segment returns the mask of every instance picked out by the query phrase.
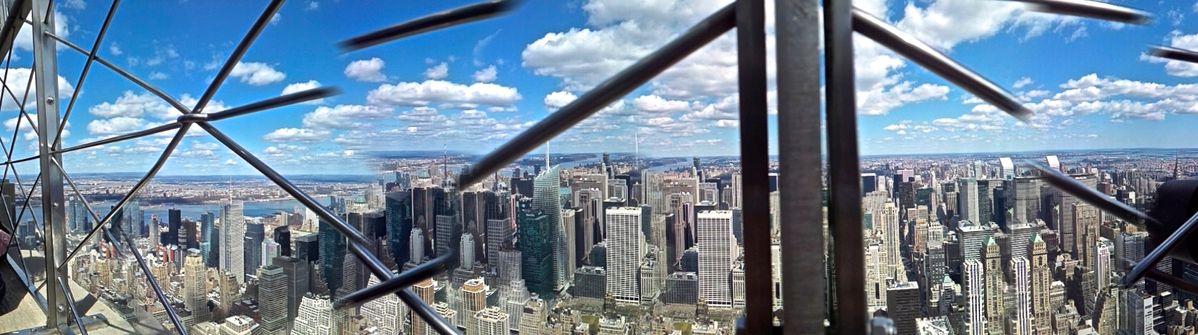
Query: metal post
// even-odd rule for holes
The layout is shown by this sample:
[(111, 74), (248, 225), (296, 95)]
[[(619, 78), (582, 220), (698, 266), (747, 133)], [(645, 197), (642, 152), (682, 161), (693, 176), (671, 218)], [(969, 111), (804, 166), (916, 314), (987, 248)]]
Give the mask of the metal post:
[(769, 215), (768, 144), (767, 93), (764, 0), (739, 0), (736, 9), (738, 57), (740, 144), (743, 184), (743, 210), (745, 258), (745, 288), (746, 306), (744, 331), (749, 334), (768, 334), (772, 332), (773, 323), (770, 219)]
[(55, 41), (46, 34), (54, 34), (54, 18), (49, 5), (51, 0), (32, 0), (33, 13), (32, 32), (34, 48), (34, 75), (36, 82), (39, 151), (42, 155), (39, 166), (42, 173), (41, 184), (41, 196), (43, 223), (45, 235), (44, 252), (46, 265), (47, 297), (50, 305), (46, 316), (48, 329), (62, 329), (70, 319), (66, 296), (53, 288), (69, 286), (67, 271), (55, 271), (65, 258), (65, 226), (64, 191), (61, 173), (54, 167), (49, 154), (57, 140), (56, 127), (59, 121), (56, 51)]
[(862, 235), (861, 202), (859, 171), (852, 38), (853, 29), (851, 0), (824, 0), (824, 20), (827, 146), (829, 165), (829, 202), (828, 219), (833, 241), (834, 293), (832, 320), (833, 333), (844, 334), (866, 334), (867, 314), (864, 295), (864, 263)]
[(791, 172), (779, 174), (779, 208), (781, 236), (783, 290), (782, 295), (784, 309), (783, 328), (787, 334), (816, 334), (825, 332), (824, 320), (827, 312), (826, 285), (824, 275), (826, 271), (822, 211), (822, 179), (819, 173), (798, 173), (802, 171), (818, 171), (822, 169), (820, 115), (821, 102), (820, 91), (819, 30), (819, 5), (817, 0), (776, 0), (776, 7), (778, 118), (778, 156), (781, 169)]

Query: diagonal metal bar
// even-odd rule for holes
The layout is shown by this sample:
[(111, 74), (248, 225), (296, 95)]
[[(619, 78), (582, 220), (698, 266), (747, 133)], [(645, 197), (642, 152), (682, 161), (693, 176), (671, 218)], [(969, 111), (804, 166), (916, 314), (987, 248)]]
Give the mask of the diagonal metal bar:
[(1184, 49), (1162, 46), (1154, 46), (1150, 48), (1149, 54), (1153, 56), (1163, 58), (1186, 62), (1193, 63), (1198, 63), (1198, 52)]
[(1061, 15), (1077, 16), (1131, 24), (1146, 24), (1152, 19), (1148, 13), (1138, 10), (1097, 1), (1079, 0), (1009, 0), (1012, 1), (1026, 3), (1031, 5), (1031, 9), (1036, 11)]
[(735, 4), (730, 4), (706, 18), (661, 48), (646, 56), (577, 99), (558, 110), (490, 153), (474, 164), (463, 171), (459, 178), (459, 188), (464, 189), (475, 184), (580, 122), (609, 104), (640, 86), (669, 67), (734, 27), (736, 23), (735, 12)]
[[(162, 99), (174, 108), (182, 113), (187, 113), (190, 109), (160, 89), (152, 85), (120, 67), (97, 55), (95, 61), (114, 72)], [(90, 56), (90, 52), (82, 48), (66, 39), (54, 34), (48, 34), (46, 35), (54, 39), (58, 42), (86, 56)]]
[(50, 149), (56, 149), (60, 147), (62, 135), (73, 110), (82, 87), (95, 60), (98, 50), (101, 45), (121, 0), (113, 0), (94, 42), (75, 85), (75, 88), (68, 103), (57, 129), (54, 142)]
[(1151, 269), (1146, 272), (1145, 277), (1152, 280), (1177, 288), (1193, 293), (1198, 293), (1198, 284), (1196, 284), (1190, 280), (1180, 278), (1170, 274), (1168, 274), (1156, 269)]
[[(50, 154), (61, 154), (113, 143), (144, 137), (179, 128), (184, 123), (199, 120), (217, 121), (294, 104), (329, 97), (341, 93), (337, 87), (322, 87), (284, 95), (213, 113), (197, 114), (182, 116), (175, 122), (170, 123), (143, 130), (64, 148), (53, 151)], [(13, 164), (39, 159), (39, 155), (19, 159), (0, 164)]]
[[(67, 303), (67, 307), (74, 322), (82, 335), (88, 335), (86, 328), (82, 321), (73, 297), (73, 295), (70, 291), (65, 281), (59, 281), (59, 287), (62, 291)], [(57, 276), (57, 273), (53, 274)]]
[[(103, 222), (90, 205), (89, 201), (84, 196), (62, 166), (60, 162), (52, 158), (52, 162), (59, 171), (60, 171), (75, 195), (79, 198), (88, 213), (94, 222)], [(68, 267), (69, 262), (84, 245), (88, 243), (97, 228), (93, 227), (93, 229), (64, 259), (63, 264), (59, 266), (58, 272)]]
[[(118, 201), (107, 215), (102, 219), (97, 221), (97, 223), (88, 234), (84, 237), (83, 242), (91, 240), (98, 231), (109, 223), (118, 212), (152, 180), (165, 164), (168, 159), (183, 139), (191, 124), (184, 124), (174, 136), (168, 144), (160, 156), (146, 174)], [(86, 243), (81, 243), (68, 254), (63, 260), (68, 261), (74, 257)], [(74, 186), (73, 181), (70, 185)]]
[(5, 19), (3, 28), (0, 31), (0, 49), (7, 53), (11, 52), (15, 44), (15, 40), (23, 22), (25, 17), (29, 15), (32, 10), (30, 1), (26, 0), (14, 0), (8, 8), (9, 10), (7, 17)]
[(962, 65), (913, 36), (861, 10), (854, 8), (852, 12), (852, 28), (863, 35), (919, 64), (928, 70), (951, 82), (1018, 119), (1025, 122), (1029, 121), (1032, 112), (1024, 106), (1012, 95), (1004, 89)]
[[(124, 238), (128, 246), (155, 293), (159, 301), (163, 306), (173, 324), (178, 332), (183, 335), (188, 333), (176, 312), (174, 308), (170, 303), (160, 286), (147, 265), (141, 254), (137, 249), (135, 242), (121, 231), (120, 232)], [(106, 230), (106, 234), (111, 234), (111, 230)], [(180, 134), (184, 133), (182, 130)]]
[(1182, 241), (1193, 235), (1196, 227), (1198, 227), (1198, 213), (1196, 213), (1165, 239), (1162, 243), (1158, 245), (1147, 255), (1142, 259), (1127, 273), (1124, 276), (1121, 283), (1123, 288), (1129, 288), (1141, 279), (1149, 269), (1151, 269), (1161, 260), (1169, 254), (1171, 250), (1175, 247)]
[[(228, 136), (207, 122), (200, 121), (195, 123), (278, 186), (303, 205), (316, 213), (318, 217), (331, 225), (346, 237), (351, 243), (348, 249), (382, 282), (388, 281), (396, 277), (376, 256), (366, 249), (368, 241), (362, 233), (347, 224), (276, 171)], [(424, 313), (417, 311), (420, 316), (443, 333), (456, 333), (451, 325), (435, 313)], [(429, 308), (425, 305), (419, 308), (410, 301), (413, 297), (420, 301), (410, 291), (406, 290), (395, 293), (415, 311), (421, 308)]]
[(338, 44), (345, 51), (358, 50), (406, 37), (454, 26), (492, 17), (514, 9), (517, 5), (515, 0), (495, 0), (469, 5), (432, 14), (405, 22), (386, 28), (351, 38)]
[(383, 296), (395, 293), (395, 292), (409, 287), (424, 280), (443, 272), (447, 269), (447, 264), (456, 254), (452, 252), (445, 254), (399, 274), (393, 278), (384, 282), (351, 293), (341, 298), (334, 302), (334, 308), (340, 308), (356, 306)]
[(1035, 162), (1028, 161), (1027, 163), (1040, 172), (1045, 181), (1057, 188), (1078, 198), (1083, 201), (1119, 218), (1140, 227), (1153, 226), (1161, 226), (1157, 220), (1121, 202), (1112, 199), (1066, 175), (1056, 170)]
[(838, 0), (824, 0), (823, 5), (824, 51), (825, 75), (826, 125), (829, 193), (827, 219), (832, 241), (832, 276), (829, 280), (830, 297), (834, 300), (828, 305), (835, 306), (830, 312), (832, 334), (865, 334), (868, 322), (866, 301), (861, 293), (865, 291), (865, 271), (861, 223), (862, 222), (856, 108), (853, 55), (853, 28), (859, 25), (853, 15), (854, 10), (850, 1)]
[(242, 39), (224, 64), (217, 73), (212, 81), (197, 102), (191, 113), (197, 113), (203, 110), (227, 78), (230, 73), (233, 69), (240, 61), (248, 49), (269, 23), (269, 22), (284, 2), (283, 0), (272, 0), (253, 25), (250, 30)]

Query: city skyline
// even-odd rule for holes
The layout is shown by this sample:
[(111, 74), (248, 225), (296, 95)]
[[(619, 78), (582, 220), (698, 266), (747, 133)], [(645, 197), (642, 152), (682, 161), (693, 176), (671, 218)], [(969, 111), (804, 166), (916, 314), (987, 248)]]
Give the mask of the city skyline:
[[(359, 52), (341, 53), (334, 44), (366, 29), (391, 23), (376, 12), (426, 13), (466, 4), (466, 0), (431, 4), (387, 3), (359, 6), (329, 1), (303, 1), (285, 5), (209, 109), (213, 111), (316, 86), (337, 86), (344, 94), (226, 122), (229, 132), (253, 152), (286, 173), (312, 173), (337, 168), (368, 173), (370, 165), (358, 163), (374, 151), (451, 149), (476, 154), (488, 151), (721, 5), (724, 1), (679, 0), (650, 3), (589, 1), (520, 6), (512, 14), (449, 30), (439, 37), (423, 37)], [(898, 1), (857, 1), (858, 6), (916, 35), (1015, 93), (1036, 114), (1028, 124), (1017, 122), (906, 60), (857, 36), (859, 127), (862, 154), (1114, 148), (1185, 145), (1190, 111), (1198, 109), (1187, 80), (1198, 74), (1194, 66), (1144, 56), (1147, 44), (1183, 47), (1198, 39), (1193, 4), (1128, 1), (1121, 4), (1158, 14), (1150, 25), (1133, 26), (1033, 13), (1016, 3), (940, 0), (908, 4)], [(552, 143), (555, 152), (638, 149), (647, 156), (683, 151), (696, 155), (733, 155), (737, 153), (734, 34), (728, 34)], [(131, 22), (165, 23), (148, 13), (216, 10), (214, 3), (130, 3), (122, 10), (99, 54), (187, 102), (194, 99), (233, 39), (240, 37), (259, 3), (220, 5), (222, 24), (205, 25), (188, 17), (173, 18), (159, 30), (133, 32)], [(70, 145), (152, 126), (174, 117), (167, 105), (104, 69), (95, 71), (81, 95), (65, 144)], [(81, 172), (143, 171), (166, 142), (163, 136), (66, 155), (65, 165)], [(201, 132), (185, 139), (179, 155), (166, 164), (165, 175), (200, 169), (218, 174), (250, 174), (254, 171)], [(58, 6), (62, 35), (82, 46), (92, 39), (106, 5), (78, 0)], [(84, 59), (63, 56), (59, 66), (62, 85), (72, 85)], [(17, 41), (14, 81), (31, 59), (27, 40)], [(29, 138), (21, 137), (14, 157), (32, 154)], [(773, 41), (772, 4), (767, 5), (767, 38)], [(770, 41), (768, 65), (772, 78), (774, 59)], [(771, 139), (776, 139), (775, 115), (771, 115)], [(334, 23), (354, 16), (354, 26)], [(11, 131), (17, 120), (9, 114), (6, 124)], [(0, 109), (11, 113), (16, 107), (7, 102)], [(555, 17), (551, 22), (528, 17)]]

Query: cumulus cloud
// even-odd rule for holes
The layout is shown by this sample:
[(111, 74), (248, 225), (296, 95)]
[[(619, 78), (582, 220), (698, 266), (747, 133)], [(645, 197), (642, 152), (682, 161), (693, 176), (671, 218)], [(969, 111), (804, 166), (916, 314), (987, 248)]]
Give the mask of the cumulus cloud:
[[(1169, 75), (1188, 78), (1193, 77), (1198, 77), (1198, 65), (1189, 62), (1165, 59), (1145, 54), (1141, 54), (1140, 59), (1152, 63), (1163, 63), (1166, 71)], [(1193, 50), (1198, 49), (1198, 34), (1193, 34), (1187, 35), (1175, 30), (1170, 33), (1168, 39), (1169, 46), (1176, 48), (1188, 50)]]
[(1020, 89), (1024, 87), (1033, 83), (1035, 82), (1030, 78), (1028, 77), (1022, 77), (1013, 83), (1012, 87), (1016, 89)]
[(318, 130), (299, 128), (279, 128), (263, 136), (263, 140), (270, 142), (292, 143), (297, 142), (313, 142), (325, 140), (330, 136), (329, 132), (325, 130)]
[(686, 101), (676, 100), (669, 100), (656, 95), (644, 95), (633, 100), (633, 106), (638, 109), (643, 111), (665, 113), (686, 111), (690, 110), (690, 103)]
[(522, 98), (517, 89), (490, 83), (477, 83), (466, 85), (438, 80), (430, 80), (422, 82), (403, 82), (395, 84), (384, 84), (368, 93), (367, 99), (371, 104), (382, 105), (422, 106), (444, 104), (459, 106), (467, 108), (482, 105), (502, 107), (514, 107), (515, 103)]
[(384, 61), (377, 57), (364, 60), (357, 60), (352, 62), (345, 68), (344, 73), (348, 78), (359, 81), (366, 82), (381, 82), (386, 80), (386, 76), (381, 73), (381, 71), (385, 65)]
[[(281, 91), (281, 95), (285, 95), (304, 91), (314, 89), (320, 87), (320, 83), (315, 80), (308, 80), (310, 81), (293, 83), (288, 85)], [(305, 104), (320, 104), (324, 102), (324, 98), (302, 102)]]
[(578, 98), (574, 94), (566, 91), (555, 91), (547, 95), (544, 99), (544, 103), (548, 108), (553, 109), (557, 109), (563, 107)]
[(424, 73), (425, 79), (430, 79), (437, 80), (446, 78), (448, 75), (448, 65), (444, 62), (440, 63), (427, 69)]
[(234, 76), (244, 83), (256, 86), (260, 86), (279, 82), (286, 78), (285, 74), (276, 70), (268, 64), (259, 62), (238, 62), (229, 74)]
[(87, 127), (88, 132), (94, 135), (112, 135), (126, 133), (139, 130), (145, 127), (145, 120), (138, 118), (121, 116), (107, 119), (98, 119), (90, 121)]
[(377, 106), (355, 105), (338, 105), (333, 107), (322, 106), (317, 108), (312, 112), (305, 115), (303, 119), (303, 127), (311, 129), (323, 129), (334, 128), (339, 129), (362, 128), (368, 126), (370, 121), (384, 118), (390, 115), (391, 109)]
[(495, 81), (497, 78), (497, 71), (496, 66), (492, 65), (482, 69), (475, 72), (472, 77), (476, 82), (480, 82), (487, 83)]

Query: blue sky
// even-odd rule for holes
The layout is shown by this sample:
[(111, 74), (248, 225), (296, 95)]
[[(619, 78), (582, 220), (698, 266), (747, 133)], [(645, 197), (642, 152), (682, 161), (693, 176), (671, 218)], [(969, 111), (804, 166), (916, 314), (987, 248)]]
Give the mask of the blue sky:
[[(425, 14), (472, 3), (468, 1), (290, 1), (252, 47), (207, 110), (216, 111), (315, 86), (336, 86), (344, 91), (340, 96), (218, 122), (217, 126), (284, 173), (366, 173), (371, 150), (452, 150), (483, 154), (728, 2), (711, 0), (599, 0), (529, 1), (507, 15), (346, 54), (335, 47), (341, 40)], [(857, 35), (859, 139), (863, 154), (1139, 147), (1190, 147), (1198, 105), (1198, 87), (1190, 84), (1198, 68), (1142, 56), (1149, 43), (1198, 49), (1198, 7), (1191, 1), (1114, 1), (1155, 14), (1152, 24), (1130, 26), (1027, 12), (1020, 4), (978, 0), (858, 1), (856, 5), (910, 32), (1020, 96), (1037, 113), (1031, 124), (1021, 124), (906, 60)], [(731, 32), (550, 144), (555, 152), (633, 151), (635, 137), (643, 154), (659, 156), (724, 155), (737, 153), (735, 39)], [(202, 93), (214, 73), (262, 10), (266, 2), (153, 1), (121, 3), (99, 54), (187, 103)], [(178, 116), (155, 97), (98, 65), (91, 71), (72, 116), (67, 146), (157, 125)], [(166, 135), (66, 155), (68, 170), (90, 172), (145, 171), (170, 138)], [(248, 174), (254, 171), (200, 130), (195, 128), (165, 169), (164, 174)], [(90, 0), (60, 1), (58, 31), (79, 46), (91, 46), (110, 3)], [(69, 95), (86, 58), (64, 48), (58, 52), (63, 100)], [(31, 56), (27, 36), (19, 40), (8, 82), (23, 84)], [(8, 99), (0, 109), (8, 132), (15, 126), (16, 107)], [(32, 155), (31, 135), (19, 137), (16, 157)], [(767, 28), (772, 50), (772, 19)], [(31, 162), (20, 171), (37, 169)]]

